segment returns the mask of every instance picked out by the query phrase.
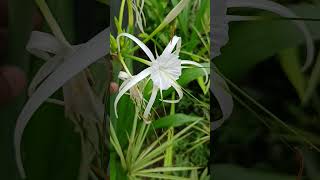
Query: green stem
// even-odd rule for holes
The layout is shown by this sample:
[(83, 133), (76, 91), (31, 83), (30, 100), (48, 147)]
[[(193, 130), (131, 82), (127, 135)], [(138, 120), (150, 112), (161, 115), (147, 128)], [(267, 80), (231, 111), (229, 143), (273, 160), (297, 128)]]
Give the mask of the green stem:
[(123, 18), (124, 12), (125, 2), (127, 1), (123, 0), (122, 0), (121, 7), (120, 5), (119, 19), (120, 32), (117, 33), (122, 33), (122, 28)]
[(181, 54), (185, 54), (190, 56), (194, 56), (195, 57), (205, 61), (207, 62), (211, 61), (207, 58), (205, 58), (196, 54), (191, 53), (186, 51), (182, 51), (182, 49), (180, 52)]
[(137, 57), (132, 55), (126, 54), (122, 56), (126, 57), (124, 58), (129, 58), (136, 61), (140, 62), (146, 65), (151, 66), (151, 62), (142, 58)]
[(120, 52), (118, 54), (119, 60), (126, 72), (131, 76), (132, 76), (132, 75), (129, 70), (125, 62), (124, 61), (124, 60)]
[[(166, 23), (161, 23), (152, 33), (143, 40), (143, 43), (146, 43), (150, 40), (159, 32), (168, 24)], [(136, 46), (129, 52), (132, 52), (136, 51), (139, 47), (140, 46)]]
[[(171, 103), (170, 111), (170, 115), (171, 115), (175, 114), (175, 103)], [(175, 92), (173, 92), (172, 95), (172, 100), (175, 100)]]
[(71, 46), (67, 40), (66, 40), (64, 35), (57, 22), (53, 16), (45, 0), (36, 0), (36, 2), (38, 6), (45, 18), (53, 33), (59, 41), (65, 45), (67, 47), (71, 47)]
[(134, 25), (134, 17), (133, 13), (132, 0), (127, 0), (128, 12), (128, 33), (133, 33)]
[[(164, 166), (167, 167), (168, 167), (172, 166), (173, 158), (173, 146), (169, 146), (166, 150), (165, 158), (164, 162)], [(168, 141), (171, 141), (174, 135), (174, 128), (172, 127), (170, 127), (168, 133)], [(170, 109), (170, 115), (174, 115), (175, 113), (175, 103), (172, 103)], [(175, 94), (173, 91), (172, 96), (172, 100), (176, 99), (175, 98)], [(169, 174), (168, 172), (167, 174)]]

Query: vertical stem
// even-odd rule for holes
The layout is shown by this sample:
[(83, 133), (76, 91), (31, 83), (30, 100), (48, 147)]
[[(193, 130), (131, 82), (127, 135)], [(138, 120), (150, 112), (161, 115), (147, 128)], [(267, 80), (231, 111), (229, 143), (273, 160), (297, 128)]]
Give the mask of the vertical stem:
[(53, 33), (58, 39), (61, 42), (67, 47), (71, 47), (71, 46), (65, 38), (65, 37), (57, 22), (53, 16), (45, 1), (46, 0), (36, 0), (36, 2), (41, 11), (50, 27)]
[[(166, 149), (164, 165), (165, 167), (169, 167), (172, 166), (173, 158), (173, 147), (172, 145), (170, 146)], [(174, 127), (170, 127), (169, 129), (168, 136), (168, 141), (171, 141), (172, 137), (173, 139), (174, 133)], [(172, 103), (171, 106), (170, 111), (170, 115), (174, 115), (175, 113), (175, 103)], [(172, 95), (172, 100), (176, 99), (175, 98), (175, 92), (173, 92)]]
[(121, 52), (118, 52), (119, 61), (120, 61), (123, 67), (127, 73), (131, 76), (132, 76), (132, 75), (129, 70), (125, 62), (124, 61), (123, 56), (122, 58)]
[(117, 33), (122, 33), (122, 26), (124, 13), (125, 1), (127, 0), (122, 0), (121, 7), (120, 5), (119, 19), (119, 32)]
[(132, 0), (127, 0), (128, 12), (128, 33), (133, 33), (134, 27), (134, 17), (133, 13)]

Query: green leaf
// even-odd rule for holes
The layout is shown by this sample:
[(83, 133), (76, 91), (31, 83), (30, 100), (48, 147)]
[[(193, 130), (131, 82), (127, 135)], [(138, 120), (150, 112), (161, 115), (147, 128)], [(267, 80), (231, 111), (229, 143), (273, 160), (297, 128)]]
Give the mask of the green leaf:
[(123, 170), (119, 160), (117, 155), (115, 152), (111, 152), (110, 155), (111, 159), (110, 157), (110, 179), (112, 180), (116, 180), (120, 179), (122, 180), (126, 180), (128, 179), (124, 171)]
[(72, 122), (64, 117), (64, 108), (56, 105), (49, 104), (45, 104), (35, 113), (28, 126), (25, 131), (25, 134), (23, 140), (24, 164), (28, 179), (37, 180), (46, 179), (50, 180), (67, 179), (77, 179), (80, 161), (80, 138), (74, 131)]
[(281, 52), (280, 53), (280, 63), (283, 70), (291, 83), (295, 89), (301, 101), (304, 95), (306, 82), (305, 81), (305, 77), (303, 73), (301, 71), (301, 65), (300, 67), (298, 56), (297, 49), (287, 49)]
[(175, 115), (170, 115), (159, 119), (153, 122), (154, 129), (155, 128), (162, 128), (177, 127), (203, 119), (202, 117), (192, 116), (187, 115), (183, 114), (173, 114)]
[(306, 90), (306, 91), (303, 97), (303, 104), (306, 104), (314, 94), (319, 83), (320, 69), (320, 53), (317, 58), (316, 63), (313, 69), (309, 81), (308, 79), (308, 84)]
[(302, 149), (302, 153), (304, 158), (306, 173), (310, 179), (311, 180), (315, 180), (319, 179), (320, 175), (319, 168), (320, 167), (318, 161), (316, 161), (316, 156), (317, 154), (307, 149), (303, 150)]
[[(285, 49), (296, 47), (304, 43), (303, 35), (298, 31), (290, 21), (284, 20), (280, 21), (265, 21), (239, 22), (230, 24), (229, 38), (230, 37), (228, 44), (222, 49), (222, 55), (213, 60), (226, 77), (236, 80), (246, 75), (247, 72), (258, 64), (264, 61)], [(319, 18), (319, 7), (303, 4), (291, 7), (292, 10), (302, 17), (306, 17)], [(317, 30), (320, 28), (320, 23), (313, 21), (306, 21), (306, 23), (311, 32), (313, 37), (315, 40), (320, 39), (320, 31)], [(302, 60), (301, 64), (303, 64), (304, 58)]]

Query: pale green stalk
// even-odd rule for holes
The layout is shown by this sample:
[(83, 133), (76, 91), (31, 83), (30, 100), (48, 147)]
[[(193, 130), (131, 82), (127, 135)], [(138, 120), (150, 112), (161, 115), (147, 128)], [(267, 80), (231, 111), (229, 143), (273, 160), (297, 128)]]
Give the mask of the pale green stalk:
[(146, 65), (151, 66), (151, 62), (142, 58), (127, 54), (122, 55), (126, 58), (130, 58), (131, 59), (142, 63)]
[(118, 31), (121, 31), (119, 32), (117, 33), (122, 33), (122, 29), (123, 17), (124, 13), (125, 3), (127, 1), (123, 0), (122, 1), (120, 8), (119, 17), (118, 25), (119, 23)]
[(122, 58), (121, 52), (118, 52), (118, 54), (119, 60), (126, 72), (131, 76), (132, 76), (132, 75), (129, 70), (125, 62), (124, 61), (123, 56)]
[[(168, 167), (172, 166), (173, 156), (173, 145), (172, 145), (168, 147), (165, 154), (164, 166), (167, 167)], [(168, 133), (168, 141), (171, 141), (174, 135), (174, 128), (172, 127), (170, 127)], [(170, 111), (170, 115), (174, 115), (175, 113), (175, 103), (172, 103), (171, 106)], [(172, 98), (170, 99), (174, 100), (175, 98), (175, 94), (173, 91), (172, 96)]]
[(45, 1), (46, 0), (36, 0), (36, 2), (38, 6), (45, 18), (51, 29), (53, 33), (59, 41), (65, 45), (67, 47), (71, 48), (71, 46), (67, 40), (66, 40), (64, 35), (57, 22), (53, 16), (50, 10)]
[(127, 0), (128, 17), (128, 33), (133, 33), (134, 27), (134, 17), (133, 13), (132, 0)]

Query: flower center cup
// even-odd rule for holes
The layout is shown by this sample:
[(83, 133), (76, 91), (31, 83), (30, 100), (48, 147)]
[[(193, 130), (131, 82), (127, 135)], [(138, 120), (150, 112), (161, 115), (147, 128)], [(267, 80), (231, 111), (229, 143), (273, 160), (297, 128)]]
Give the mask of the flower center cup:
[(172, 83), (180, 77), (181, 73), (181, 60), (180, 60), (178, 55), (172, 54), (163, 54), (157, 58), (151, 65), (152, 72), (151, 73), (151, 78), (154, 84), (154, 85), (158, 86), (161, 90), (165, 90), (169, 89), (172, 85)]

